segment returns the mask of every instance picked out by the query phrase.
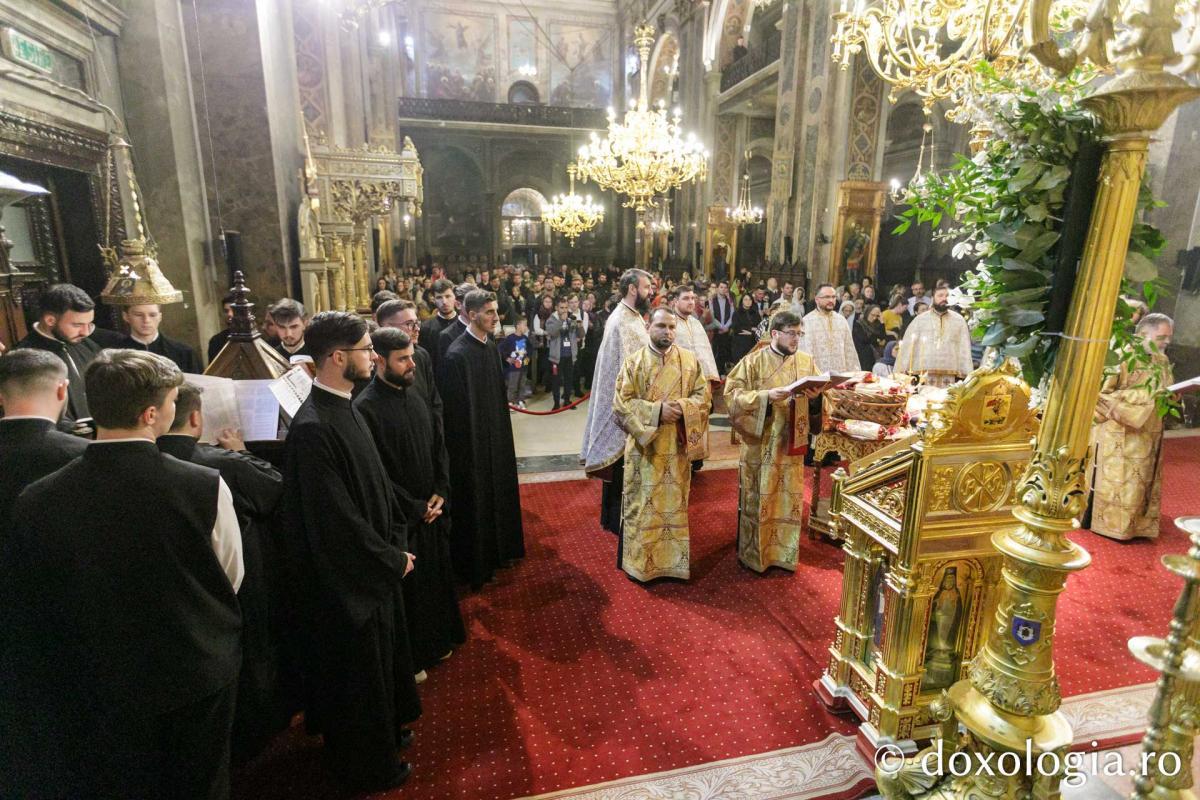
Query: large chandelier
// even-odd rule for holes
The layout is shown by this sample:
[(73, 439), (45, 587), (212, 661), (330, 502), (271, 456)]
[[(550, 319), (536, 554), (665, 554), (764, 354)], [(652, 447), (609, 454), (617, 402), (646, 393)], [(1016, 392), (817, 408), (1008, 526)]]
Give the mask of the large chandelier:
[(572, 247), (580, 234), (594, 228), (604, 220), (604, 207), (594, 202), (591, 196), (582, 197), (575, 192), (575, 178), (578, 166), (571, 163), (568, 167), (569, 183), (569, 193), (564, 195), (556, 195), (550, 203), (542, 207), (542, 219), (554, 230), (567, 237)]
[(655, 207), (655, 197), (688, 182), (705, 179), (709, 153), (693, 134), (681, 135), (681, 112), (676, 108), (669, 118), (664, 103), (652, 109), (648, 103), (649, 79), (649, 56), (655, 33), (653, 26), (641, 25), (636, 28), (635, 43), (639, 52), (639, 97), (627, 112), (623, 122), (617, 122), (615, 109), (608, 110), (608, 135), (603, 139), (593, 132), (590, 143), (580, 147), (578, 161), (579, 175), (584, 180), (593, 180), (603, 189), (608, 189), (628, 197), (622, 206), (642, 212), (646, 207)]
[(737, 226), (756, 225), (763, 221), (764, 213), (762, 209), (751, 205), (750, 192), (750, 178), (748, 169), (742, 174), (739, 190), (738, 202), (736, 208), (726, 208), (726, 219)]
[[(928, 113), (936, 101), (948, 101), (947, 118), (959, 121), (969, 113), (967, 98), (979, 93), (979, 64), (987, 63), (998, 78), (1015, 78), (1050, 83), (1048, 73), (1022, 52), (1028, 0), (855, 0), (851, 11), (850, 0), (841, 0), (840, 10), (834, 14), (833, 59), (847, 69), (856, 54), (863, 53), (873, 69), (890, 86), (889, 99), (893, 103), (901, 92), (911, 91), (921, 98)], [(1071, 20), (1085, 8), (1088, 0), (1056, 0), (1049, 24), (1056, 32), (1070, 30)]]

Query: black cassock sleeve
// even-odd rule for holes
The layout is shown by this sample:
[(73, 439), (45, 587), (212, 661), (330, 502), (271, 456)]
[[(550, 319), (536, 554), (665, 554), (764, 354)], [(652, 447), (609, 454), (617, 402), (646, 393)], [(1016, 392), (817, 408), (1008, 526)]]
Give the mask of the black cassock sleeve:
[(365, 623), (380, 603), (391, 595), (406, 570), (404, 518), (392, 493), (392, 501), (395, 507), (391, 538), (387, 539), (364, 517), (354, 502), (355, 491), (344, 483), (348, 469), (338, 469), (341, 458), (330, 440), (330, 434), (319, 427), (305, 425), (293, 430), (289, 446), (295, 448), (298, 485), (294, 490), (299, 498), (312, 565), (324, 589), (335, 598), (356, 626)]

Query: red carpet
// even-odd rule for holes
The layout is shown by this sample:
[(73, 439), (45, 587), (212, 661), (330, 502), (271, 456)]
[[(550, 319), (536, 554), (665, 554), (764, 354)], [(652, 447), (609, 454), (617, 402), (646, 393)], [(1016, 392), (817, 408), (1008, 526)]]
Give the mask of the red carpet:
[[(806, 542), (796, 576), (776, 570), (762, 577), (737, 566), (733, 545), (737, 484), (732, 470), (699, 473), (692, 493), (692, 581), (641, 587), (615, 569), (615, 538), (598, 528), (599, 483), (583, 481), (521, 486), (529, 557), (463, 603), (471, 640), (423, 684), (425, 715), (416, 726), (418, 740), (407, 756), (417, 768), (409, 784), (389, 797), (499, 799), (518, 797), (818, 742), (831, 733), (854, 733), (852, 722), (823, 712), (809, 688), (824, 666), (838, 600), (841, 551), (824, 543)], [(1194, 485), (1200, 456), (1196, 438), (1166, 442), (1168, 464), (1163, 497), (1163, 534), (1156, 542), (1116, 543), (1088, 533), (1075, 534), (1094, 557), (1093, 566), (1070, 581), (1062, 604), (1056, 649), (1064, 695), (1144, 683), (1155, 677), (1125, 654), (1125, 639), (1136, 634), (1163, 634), (1180, 584), (1158, 565), (1160, 554), (1185, 550), (1187, 541), (1169, 523), (1175, 516), (1200, 511)], [(253, 799), (344, 797), (321, 772), (319, 743), (293, 728), (235, 780), (235, 797)]]

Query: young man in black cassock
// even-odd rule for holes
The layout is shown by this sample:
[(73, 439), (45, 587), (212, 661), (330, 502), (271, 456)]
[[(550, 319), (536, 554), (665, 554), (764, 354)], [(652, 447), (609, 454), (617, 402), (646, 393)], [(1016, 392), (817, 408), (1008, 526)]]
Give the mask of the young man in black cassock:
[(20, 493), (31, 483), (57, 470), (82, 454), (87, 445), (87, 440), (57, 430), (55, 426), (67, 401), (68, 383), (66, 365), (55, 354), (35, 349), (22, 349), (0, 358), (0, 403), (5, 415), (0, 421), (0, 545), (7, 529), (11, 507)]
[[(32, 752), (11, 780), (29, 782), (4, 796), (95, 798), (222, 798), (229, 794), (229, 742), (240, 653), (240, 616), (236, 593), (243, 576), (240, 535), (229, 489), (216, 471), (161, 454), (154, 439), (170, 427), (182, 372), (163, 356), (129, 350), (105, 350), (92, 362), (84, 376), (98, 436), (77, 460), (26, 488), (13, 508), (14, 523), (0, 559), (0, 586), (4, 587), (5, 682), (23, 719), (35, 719), (37, 732), (54, 743)], [(5, 730), (11, 741), (26, 742), (22, 730)]]
[(492, 578), (495, 569), (525, 555), (514, 445), (500, 355), (491, 335), (499, 321), (495, 296), (489, 291), (475, 290), (466, 295), (464, 308), (470, 323), (465, 333), (451, 345), (442, 364), (439, 379), (443, 400), (446, 439), (455, 443), (455, 457), (450, 460), (451, 497), (453, 502), (451, 551), (458, 576), (477, 589)]
[(438, 335), (436, 343), (426, 342), (432, 358), (435, 375), (440, 373), (442, 362), (446, 353), (451, 345), (466, 331), (469, 323), (465, 309), (465, 298), (471, 291), (475, 291), (475, 285), (468, 283), (462, 283), (455, 287), (455, 295), (459, 316), (451, 323), (446, 325)]
[[(458, 318), (455, 289), (454, 283), (444, 278), (436, 280), (431, 288), (432, 298), (438, 312), (419, 325), (420, 338), (426, 341), (425, 348), (430, 351), (431, 356), (441, 355), (436, 353), (439, 335), (444, 330), (456, 322)], [(410, 333), (410, 338), (418, 339)]]
[(117, 347), (147, 351), (169, 358), (173, 362), (185, 373), (198, 374), (203, 371), (198, 357), (191, 347), (183, 343), (164, 336), (160, 331), (162, 319), (161, 307), (157, 304), (143, 304), (129, 306), (123, 309), (122, 314), (124, 320), (129, 327), (129, 334), (123, 338)]
[(436, 385), (432, 360), (428, 351), (419, 344), (424, 328), (419, 319), (415, 303), (408, 300), (400, 299), (384, 303), (377, 311), (375, 317), (379, 327), (388, 327), (400, 329), (410, 338), (413, 346), (413, 357), (415, 368), (413, 387), (420, 392), (433, 416), (439, 439), (442, 435), (443, 407), (441, 397)]
[[(86, 440), (57, 430), (55, 426), (67, 399), (67, 367), (55, 354), (35, 349), (20, 349), (0, 358), (0, 401), (6, 416), (0, 420), (0, 550), (9, 530), (12, 505), (23, 490), (33, 482), (54, 472), (81, 455), (88, 445)], [(30, 756), (49, 746), (46, 742), (37, 740), (39, 726), (18, 716), (8, 678), (0, 678), (0, 776), (17, 776)], [(2, 637), (10, 625), (0, 618), (0, 676), (7, 676), (9, 667), (2, 662), (5, 646)], [(0, 777), (0, 797), (15, 795), (4, 779)], [(17, 731), (28, 732), (26, 736), (17, 735)]]
[(294, 417), (287, 436), (284, 503), (285, 525), (289, 533), (298, 603), (297, 617), (305, 622), (301, 641), (306, 650), (306, 723), (310, 731), (323, 734), (328, 767), (352, 788), (376, 792), (401, 784), (411, 772), (411, 765), (398, 759), (397, 749), (411, 741), (411, 732), (401, 727), (420, 715), (400, 581), (414, 566), (408, 549), (405, 518), (366, 424), (351, 403), (354, 380), (370, 377), (373, 349), (364, 320), (346, 312), (322, 312), (311, 319), (305, 339), (317, 369), (312, 392)]
[(393, 482), (393, 486), (409, 518), (409, 547), (421, 566), (403, 584), (409, 636), (416, 670), (431, 668), (466, 640), (466, 634), (458, 603), (449, 546), (449, 528), (445, 514), (449, 488), (448, 462), (440, 425), (415, 384), (414, 347), (406, 334), (397, 328), (384, 327), (371, 334), (377, 361), (374, 381), (355, 399), (355, 405), (373, 434), (384, 465)]
[(55, 284), (44, 290), (38, 300), (39, 317), (26, 337), (16, 344), (15, 349), (31, 348), (50, 352), (63, 361), (68, 371), (68, 399), (61, 421), (67, 424), (90, 417), (83, 376), (88, 365), (103, 347), (89, 337), (94, 331), (95, 304), (84, 290), (70, 284)]
[(283, 492), (282, 475), (272, 465), (249, 454), (237, 431), (223, 430), (216, 435), (220, 448), (199, 441), (204, 434), (201, 389), (185, 382), (178, 391), (175, 419), (168, 432), (156, 439), (159, 450), (178, 459), (216, 469), (230, 489), (241, 532), (245, 576), (237, 595), (243, 618), (242, 653), (232, 737), (232, 763), (243, 764), (255, 756), (273, 736), (287, 727), (289, 713), (280, 697), (278, 637), (273, 635), (272, 614), (278, 615), (278, 595), (271, 597), (272, 580), (277, 580), (279, 559), (273, 544), (271, 526)]

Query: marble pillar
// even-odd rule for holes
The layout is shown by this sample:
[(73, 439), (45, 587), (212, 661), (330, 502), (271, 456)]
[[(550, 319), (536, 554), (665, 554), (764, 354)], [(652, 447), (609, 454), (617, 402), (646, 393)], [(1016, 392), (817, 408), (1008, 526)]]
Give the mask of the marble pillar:
[(205, 203), (206, 181), (201, 154), (182, 11), (189, 10), (173, 0), (140, 0), (137, 13), (128, 16), (116, 48), (128, 138), (133, 147), (132, 156), (143, 194), (141, 204), (158, 248), (159, 267), (174, 286), (184, 292), (185, 302), (164, 308), (164, 332), (197, 348), (221, 327), (220, 300), (229, 287), (218, 282), (212, 262), (212, 239), (208, 209)]
[(289, 0), (184, 0), (181, 5), (187, 36), (196, 111), (200, 122), (200, 142), (209, 172), (208, 201), (214, 227), (241, 231), (246, 282), (262, 303), (299, 292), (292, 282), (299, 256), (296, 244), (295, 219), (301, 192), (297, 176), (302, 163), (295, 56)]

